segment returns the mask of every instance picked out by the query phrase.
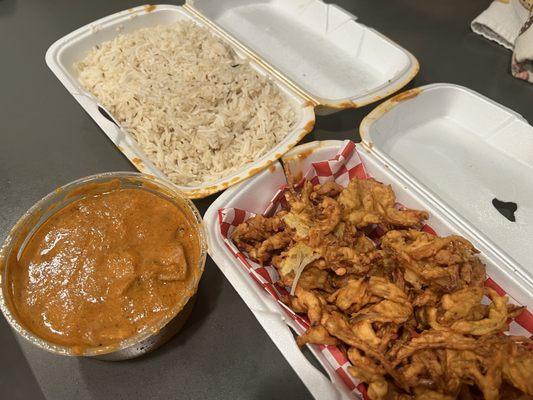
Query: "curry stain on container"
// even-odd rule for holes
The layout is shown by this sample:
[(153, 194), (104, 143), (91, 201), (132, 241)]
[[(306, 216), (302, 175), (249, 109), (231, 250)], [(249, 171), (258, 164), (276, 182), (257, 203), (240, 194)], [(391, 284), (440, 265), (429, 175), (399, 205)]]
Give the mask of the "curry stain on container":
[[(248, 171), (247, 177), (250, 177), (254, 175), (264, 169), (267, 166), (262, 166), (260, 167), (254, 168)], [(230, 182), (236, 181), (235, 180), (236, 178), (233, 178)]]
[(421, 89), (417, 88), (403, 92), (392, 98), (393, 101), (398, 102), (411, 99), (417, 96), (421, 93)]
[(305, 160), (307, 158), (313, 153), (313, 149), (311, 148), (306, 150), (305, 150), (301, 152), (297, 155), (297, 158), (301, 160)]
[(308, 121), (304, 127), (301, 135), (300, 138), (301, 139), (308, 133), (309, 133), (314, 129), (315, 121), (316, 123), (316, 118), (312, 118), (314, 119)]
[(138, 169), (140, 169), (144, 167), (143, 161), (139, 158), (138, 157), (134, 157), (131, 161)]
[(144, 10), (148, 13), (153, 11), (158, 7), (155, 5), (146, 5), (144, 8)]
[(297, 182), (296, 183), (300, 182), (303, 178), (303, 173), (300, 169), (298, 172), (294, 174), (293, 178), (293, 182)]

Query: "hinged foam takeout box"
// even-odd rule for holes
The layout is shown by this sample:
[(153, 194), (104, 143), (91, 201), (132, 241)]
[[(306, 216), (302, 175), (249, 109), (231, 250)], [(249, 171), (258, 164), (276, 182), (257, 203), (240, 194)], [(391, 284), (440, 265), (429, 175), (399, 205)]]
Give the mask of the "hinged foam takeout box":
[[(533, 128), (518, 114), (466, 88), (448, 84), (434, 84), (401, 93), (379, 106), (364, 119), (360, 127), (362, 142), (356, 146), (351, 142), (332, 141), (314, 142), (295, 147), (281, 159), (296, 177), (301, 174), (314, 182), (323, 182), (333, 177), (344, 186), (352, 176), (371, 176), (384, 183), (392, 185), (399, 203), (411, 208), (429, 210), (430, 217), (424, 229), (435, 231), (440, 235), (459, 234), (470, 240), (477, 249), (486, 265), (488, 277), (486, 284), (502, 294), (507, 293), (513, 303), (527, 306), (527, 310), (509, 325), (511, 334), (529, 336), (533, 333), (533, 247)], [(328, 346), (308, 346), (326, 371), (327, 377), (312, 366), (299, 349), (289, 328), (300, 334), (306, 329), (306, 322), (286, 308), (277, 298), (275, 271), (255, 264), (235, 248), (230, 238), (233, 227), (254, 213), (273, 212), (280, 197), (280, 189), (286, 182), (282, 164), (276, 161), (272, 167), (229, 189), (214, 202), (204, 216), (209, 238), (209, 253), (314, 397), (318, 399), (360, 398), (359, 389), (365, 389), (346, 373), (347, 359)], [(504, 202), (516, 202), (515, 222), (509, 220), (493, 206), (494, 198)]]
[(399, 90), (415, 76), (419, 67), (416, 58), (407, 51), (376, 31), (357, 22), (356, 17), (335, 5), (316, 0), (188, 0), (184, 6), (162, 5), (146, 5), (119, 12), (86, 25), (56, 41), (46, 52), (46, 63), (62, 83), (119, 149), (140, 171), (164, 178), (164, 174), (152, 164), (133, 139), (78, 82), (74, 64), (82, 59), (97, 44), (114, 38), (120, 33), (128, 33), (138, 29), (188, 19), (206, 28), (233, 47), (239, 56), (248, 58), (253, 68), (272, 79), (295, 105), (298, 113), (296, 126), (286, 135), (284, 140), (259, 159), (218, 180), (195, 186), (177, 186), (190, 198), (200, 198), (224, 189), (251, 176), (265, 168), (298, 143), (314, 126), (315, 112), (330, 112), (338, 109), (362, 106), (383, 98)]

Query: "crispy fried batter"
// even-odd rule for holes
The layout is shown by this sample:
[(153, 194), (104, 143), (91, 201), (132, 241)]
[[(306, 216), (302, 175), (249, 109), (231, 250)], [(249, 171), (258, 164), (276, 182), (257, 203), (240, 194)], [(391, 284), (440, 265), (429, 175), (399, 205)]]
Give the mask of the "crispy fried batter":
[[(331, 286), (328, 277), (329, 275), (327, 271), (316, 267), (310, 266), (304, 270), (303, 270), (298, 281), (298, 285), (307, 290), (312, 290), (319, 289), (326, 292), (333, 292), (334, 290)], [(289, 274), (282, 277), (282, 281), (285, 286), (291, 287), (294, 281), (294, 274)]]
[(296, 340), (300, 346), (307, 344), (335, 345), (343, 348), (352, 364), (347, 371), (368, 385), (367, 393), (371, 400), (447, 400), (459, 398), (467, 400), (490, 399), (533, 399), (533, 355), (530, 339), (509, 337), (502, 334), (508, 327), (508, 320), (519, 315), (523, 308), (508, 303), (508, 298), (498, 295), (493, 289), (484, 287), (485, 267), (477, 255), (477, 250), (464, 238), (458, 236), (438, 237), (418, 230), (427, 212), (397, 208), (392, 189), (372, 179), (354, 179), (345, 190), (334, 182), (314, 186), (306, 181), (298, 193), (292, 186), (286, 193), (287, 208), (271, 218), (259, 216), (252, 218), (235, 228), (232, 238), (237, 247), (259, 263), (270, 263), (278, 270), (281, 282), (292, 290), (283, 300), (293, 311), (308, 316), (311, 327)]
[(295, 297), (292, 298), (292, 306), (296, 312), (303, 312), (307, 313), (309, 320), (312, 325), (316, 325), (320, 323), (322, 316), (324, 302), (323, 299), (312, 291), (306, 290), (297, 285), (295, 292)]
[(399, 210), (395, 208), (396, 200), (395, 195), (391, 187), (382, 184), (373, 179), (364, 179), (354, 178), (345, 190), (341, 192), (338, 198), (339, 204), (343, 206), (342, 220), (351, 222), (358, 228), (362, 228), (374, 224), (388, 224), (400, 227), (413, 227), (419, 224), (424, 220), (428, 218), (428, 212), (407, 209), (403, 210)]
[(279, 212), (276, 216), (269, 218), (259, 215), (252, 217), (235, 228), (232, 234), (232, 240), (238, 248), (249, 253), (254, 260), (258, 251), (256, 248), (261, 245), (273, 235), (284, 230), (285, 227), (282, 219), (286, 212)]
[(533, 396), (533, 380), (531, 376), (533, 369), (533, 353), (528, 349), (510, 341), (507, 345), (507, 351), (504, 357), (503, 368), (503, 378), (515, 387), (528, 395)]
[[(448, 293), (469, 286), (482, 286), (485, 279), (485, 269), (479, 258), (475, 256), (477, 250), (464, 238), (458, 236), (438, 237), (421, 231), (410, 230), (406, 231), (389, 231), (382, 239), (382, 247), (405, 271), (416, 275), (423, 284), (441, 292)], [(410, 281), (407, 275), (405, 280)]]
[(369, 358), (362, 355), (358, 349), (353, 347), (348, 350), (348, 357), (353, 366), (349, 367), (349, 372), (354, 376), (368, 383), (369, 384), (367, 392), (370, 398), (374, 400), (386, 399), (386, 396), (388, 392), (388, 384), (385, 378), (386, 371)]
[(310, 327), (305, 333), (297, 338), (297, 343), (300, 347), (308, 343), (313, 344), (333, 345), (334, 346), (340, 344), (337, 338), (331, 336), (328, 331), (321, 325)]
[(507, 308), (507, 297), (499, 296), (492, 288), (485, 288), (484, 290), (492, 302), (487, 309), (481, 302), (483, 293), (483, 289), (479, 288), (470, 288), (461, 290), (450, 295), (443, 296), (441, 306), (445, 311), (443, 316), (439, 319), (437, 308), (430, 308), (428, 311), (428, 318), (430, 326), (434, 329), (441, 330), (449, 330), (454, 332), (476, 336), (495, 334), (506, 330), (508, 317)]
[(289, 191), (286, 194), (286, 199), (289, 205), (290, 211), (282, 218), (287, 226), (294, 230), (297, 238), (304, 238), (309, 236), (312, 231), (319, 231), (325, 234), (331, 233), (340, 221), (341, 217), (341, 211), (340, 206), (335, 199), (327, 196), (319, 196), (314, 198), (321, 201), (315, 204), (310, 197), (313, 192), (313, 185), (308, 181), (306, 181), (299, 195)]

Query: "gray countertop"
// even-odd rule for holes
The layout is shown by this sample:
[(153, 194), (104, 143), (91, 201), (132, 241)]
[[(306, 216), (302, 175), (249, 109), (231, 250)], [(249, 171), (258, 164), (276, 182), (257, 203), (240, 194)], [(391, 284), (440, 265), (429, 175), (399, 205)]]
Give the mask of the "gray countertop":
[[(85, 359), (63, 358), (42, 352), (15, 338), (4, 319), (0, 317), (0, 398), (4, 399), (203, 399), (207, 398), (232, 399), (311, 398), (309, 393), (213, 262), (208, 260), (193, 314), (181, 334), (152, 354), (136, 360), (114, 363)], [(73, 99), (45, 65), (44, 54), (49, 45), (63, 35), (102, 16), (143, 3), (124, 0), (107, 1), (103, 0), (0, 0), (0, 187), (0, 234), (2, 239), (19, 217), (35, 202), (56, 187), (83, 176), (105, 171), (134, 170), (132, 166)], [(469, 22), (490, 4), (488, 0), (365, 0), (336, 0), (338, 4), (359, 17), (359, 21), (380, 31), (411, 51), (421, 63), (421, 71), (408, 88), (436, 82), (448, 82), (467, 86), (522, 114), (527, 119), (533, 122), (533, 86), (510, 77), (510, 51), (471, 33)], [(305, 140), (349, 138), (358, 140), (357, 128), (361, 120), (375, 105), (355, 110), (347, 110), (317, 119), (315, 130)], [(203, 213), (215, 197), (195, 202)]]

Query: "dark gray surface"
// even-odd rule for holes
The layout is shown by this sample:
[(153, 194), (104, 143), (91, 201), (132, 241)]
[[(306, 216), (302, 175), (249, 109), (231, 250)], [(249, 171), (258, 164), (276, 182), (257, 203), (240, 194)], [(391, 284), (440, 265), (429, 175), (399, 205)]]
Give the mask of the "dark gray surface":
[[(4, 319), (0, 317), (0, 398), (11, 399), (58, 399), (166, 399), (170, 398), (265, 399), (287, 397), (294, 399), (309, 398), (310, 395), (213, 262), (209, 260), (200, 287), (198, 301), (192, 317), (181, 334), (155, 353), (144, 358), (123, 363), (109, 363), (83, 359), (65, 359), (42, 352), (23, 343), (19, 347)], [(18, 217), (36, 201), (54, 188), (77, 178), (98, 172), (134, 169), (77, 104), (44, 64), (44, 52), (53, 41), (76, 28), (103, 16), (143, 3), (123, 0), (106, 1), (40, 0), (0, 0), (0, 121), (1, 125), (0, 166), (0, 234), (2, 239)], [(411, 51), (420, 60), (421, 70), (410, 87), (437, 82), (449, 82), (465, 85), (521, 113), (526, 119), (533, 121), (533, 86), (512, 78), (509, 73), (510, 52), (473, 34), (469, 28), (470, 21), (490, 4), (488, 0), (344, 0), (335, 1), (359, 17), (359, 21), (380, 31)], [(349, 138), (357, 139), (356, 128), (362, 119), (375, 105), (356, 110), (347, 110), (318, 119), (315, 131), (305, 140)], [(203, 213), (213, 199), (208, 198), (196, 203)]]

